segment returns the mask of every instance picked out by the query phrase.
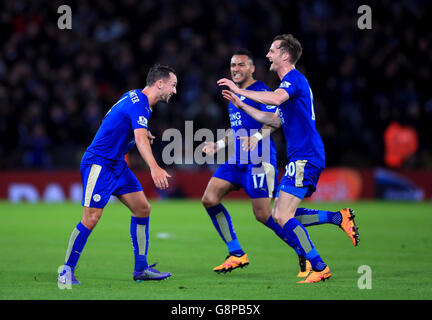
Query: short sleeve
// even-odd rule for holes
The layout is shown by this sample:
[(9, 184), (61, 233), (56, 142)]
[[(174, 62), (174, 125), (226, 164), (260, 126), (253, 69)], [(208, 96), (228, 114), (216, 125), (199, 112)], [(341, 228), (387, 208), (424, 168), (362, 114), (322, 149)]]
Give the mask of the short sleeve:
[(287, 78), (289, 77), (284, 77), (278, 88), (278, 89), (282, 89), (286, 91), (290, 97), (293, 97), (295, 94), (297, 90), (297, 87), (294, 81), (293, 81)]
[(141, 103), (140, 105), (133, 105), (130, 109), (129, 116), (131, 121), (131, 125), (133, 130), (143, 128), (148, 129), (148, 120), (149, 122), (151, 112), (150, 111), (145, 105)]
[(261, 111), (266, 112), (268, 112), (273, 113), (277, 111), (277, 106), (271, 105), (269, 105), (261, 104)]

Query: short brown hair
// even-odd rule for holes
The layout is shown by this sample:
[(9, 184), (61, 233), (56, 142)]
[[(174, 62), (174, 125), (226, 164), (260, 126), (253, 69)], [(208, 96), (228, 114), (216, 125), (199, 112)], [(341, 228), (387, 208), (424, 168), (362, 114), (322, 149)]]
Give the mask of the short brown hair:
[(288, 52), (290, 56), (290, 63), (294, 64), (298, 61), (301, 56), (302, 52), (302, 47), (299, 41), (291, 34), (283, 34), (281, 35), (277, 35), (273, 40), (273, 42), (279, 40), (281, 41), (279, 49), (280, 49), (285, 52)]
[(147, 75), (146, 81), (146, 85), (148, 86), (152, 86), (156, 81), (160, 79), (164, 79), (165, 80), (170, 78), (170, 73), (172, 73), (176, 76), (176, 73), (174, 69), (168, 66), (165, 65), (155, 64), (149, 71)]

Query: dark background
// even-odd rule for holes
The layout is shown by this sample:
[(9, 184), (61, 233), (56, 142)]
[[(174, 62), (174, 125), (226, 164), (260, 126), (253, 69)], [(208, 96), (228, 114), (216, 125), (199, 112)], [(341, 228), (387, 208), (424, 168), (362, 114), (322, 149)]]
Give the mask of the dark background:
[[(432, 51), (431, 12), (427, 1), (385, 1), (353, 2), (349, 1), (225, 0), (191, 1), (147, 0), (39, 1), (7, 0), (0, 3), (0, 170), (17, 169), (78, 169), (81, 156), (92, 140), (104, 115), (125, 91), (144, 87), (147, 71), (155, 62), (174, 66), (178, 74), (178, 93), (168, 105), (159, 103), (155, 108), (150, 123), (150, 130), (157, 137), (153, 149), (158, 162), (162, 165), (161, 155), (164, 144), (161, 140), (162, 132), (171, 127), (184, 132), (184, 120), (194, 120), (194, 128), (229, 128), (227, 102), (223, 100), (216, 82), (220, 77), (229, 77), (229, 64), (232, 52), (241, 47), (246, 47), (255, 55), (256, 77), (274, 90), (280, 82), (275, 74), (268, 71), (269, 64), (265, 56), (274, 36), (290, 32), (302, 42), (303, 54), (296, 67), (306, 75), (313, 90), (318, 129), (326, 146), (326, 167), (338, 166), (367, 167), (385, 166), (383, 134), (390, 122), (396, 120), (415, 129), (419, 138), (419, 149), (402, 166), (409, 168), (432, 168), (432, 106), (431, 83)], [(359, 30), (357, 7), (367, 3), (372, 9), (372, 30)], [(60, 14), (56, 11), (62, 3), (72, 7), (72, 30), (60, 30), (57, 25)], [(279, 131), (276, 136), (279, 166), (285, 165), (283, 136)], [(144, 167), (144, 161), (139, 160), (136, 149), (131, 155), (132, 167)]]

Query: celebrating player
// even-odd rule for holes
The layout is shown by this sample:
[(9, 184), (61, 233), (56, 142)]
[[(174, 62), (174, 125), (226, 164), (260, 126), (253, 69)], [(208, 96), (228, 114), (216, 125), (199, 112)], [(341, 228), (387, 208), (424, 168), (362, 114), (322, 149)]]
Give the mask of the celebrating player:
[[(255, 137), (262, 135), (252, 132), (265, 127), (269, 130), (274, 128), (264, 126), (230, 103), (228, 107), (232, 131), (222, 139), (215, 143), (207, 143), (203, 151), (209, 154), (215, 153), (233, 140), (235, 147), (235, 151), (232, 157), (218, 168), (209, 182), (202, 199), (203, 204), (211, 218), (214, 225), (222, 239), (228, 246), (228, 255), (224, 263), (214, 268), (215, 272), (226, 272), (247, 265), (250, 261), (242, 249), (236, 235), (230, 215), (221, 202), (224, 196), (232, 191), (243, 187), (252, 201), (252, 208), (256, 219), (271, 229), (281, 238), (286, 241), (285, 233), (280, 225), (275, 222), (271, 214), (271, 200), (277, 187), (276, 150), (271, 137), (260, 141)], [(252, 54), (247, 50), (242, 49), (233, 54), (231, 61), (231, 77), (240, 88), (248, 90), (267, 91), (271, 90), (264, 84), (253, 78), (254, 67)], [(300, 221), (304, 221), (306, 226), (327, 223), (340, 224), (340, 213), (298, 208), (295, 215)], [(240, 97), (245, 104), (263, 112), (273, 114), (276, 110), (275, 106), (258, 103), (244, 97)], [(305, 257), (299, 255), (300, 268), (299, 277), (306, 276), (310, 270), (310, 266)], [(240, 140), (253, 143), (253, 145), (240, 146)], [(255, 147), (257, 152), (253, 153)]]
[(170, 176), (166, 171), (159, 167), (152, 153), (150, 144), (153, 138), (148, 130), (148, 122), (154, 105), (160, 101), (168, 103), (172, 95), (176, 94), (177, 77), (174, 70), (168, 66), (156, 65), (149, 70), (146, 81), (146, 87), (142, 90), (132, 90), (124, 94), (105, 116), (93, 141), (84, 154), (81, 163), (81, 171), (83, 186), (83, 217), (71, 234), (66, 254), (64, 267), (58, 278), (59, 283), (80, 284), (74, 275), (74, 271), (81, 253), (90, 234), (100, 218), (103, 210), (111, 195), (117, 196), (121, 202), (127, 206), (132, 213), (130, 225), (130, 230), (135, 260), (133, 278), (136, 282), (147, 280), (162, 280), (172, 275), (167, 272), (160, 272), (147, 264), (147, 255), (149, 240), (149, 225), (150, 205), (139, 182), (127, 165), (124, 159), (126, 153), (136, 144), (140, 154), (151, 170), (151, 175), (156, 187), (160, 189), (168, 189), (168, 180)]
[[(315, 117), (312, 92), (306, 78), (294, 67), (301, 55), (302, 49), (300, 42), (290, 34), (277, 35), (273, 40), (267, 56), (271, 64), (270, 71), (276, 72), (281, 80), (279, 87), (274, 91), (267, 92), (247, 90), (240, 88), (232, 81), (228, 79), (220, 79), (217, 84), (230, 88), (222, 91), (223, 96), (238, 108), (244, 111), (258, 121), (274, 128), (282, 126), (286, 140), (288, 164), (286, 168), (286, 172), (280, 182), (272, 213), (273, 218), (282, 228), (286, 239), (299, 256), (305, 257), (311, 263), (312, 269), (300, 283), (313, 283), (330, 278), (332, 274), (328, 266), (321, 258), (309, 237), (304, 225), (300, 223), (296, 215), (297, 208), (304, 197), (310, 197), (315, 190), (318, 179), (325, 166), (324, 145), (315, 125)], [(353, 211), (347, 208), (331, 215), (314, 213), (308, 218), (316, 219), (319, 224), (321, 219), (330, 219), (332, 223), (339, 225), (350, 237), (355, 246), (358, 242), (358, 231), (354, 221)], [(248, 105), (241, 100), (238, 95), (266, 105), (278, 105), (278, 112), (274, 113), (262, 112)]]
[[(272, 219), (270, 206), (274, 191), (277, 186), (276, 151), (274, 143), (270, 137), (264, 141), (260, 141), (256, 153), (243, 152), (240, 145), (241, 140), (237, 138), (248, 136), (262, 128), (263, 125), (230, 103), (228, 108), (232, 131), (222, 139), (214, 143), (206, 143), (203, 152), (212, 155), (233, 141), (235, 145), (235, 154), (225, 163), (220, 165), (210, 180), (202, 198), (202, 202), (219, 234), (228, 247), (228, 256), (224, 263), (212, 269), (217, 272), (226, 272), (250, 264), (247, 255), (242, 249), (235, 233), (230, 215), (221, 202), (224, 196), (236, 189), (243, 188), (251, 199), (253, 211), (257, 220), (277, 232), (279, 226)], [(238, 86), (247, 90), (267, 91), (271, 90), (264, 83), (253, 78), (255, 68), (252, 55), (247, 49), (241, 49), (233, 54), (230, 68), (232, 78)], [(245, 98), (244, 102), (266, 113), (274, 113), (277, 106), (265, 105)], [(265, 152), (263, 159), (257, 156)], [(263, 152), (265, 148), (269, 150)]]

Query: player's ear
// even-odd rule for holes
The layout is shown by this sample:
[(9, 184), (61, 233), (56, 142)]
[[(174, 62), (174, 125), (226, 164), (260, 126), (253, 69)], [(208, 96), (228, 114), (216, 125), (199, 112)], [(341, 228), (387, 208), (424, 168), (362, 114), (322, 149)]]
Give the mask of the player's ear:
[(156, 81), (156, 85), (158, 89), (162, 89), (163, 85), (163, 81), (164, 80), (160, 79)]

